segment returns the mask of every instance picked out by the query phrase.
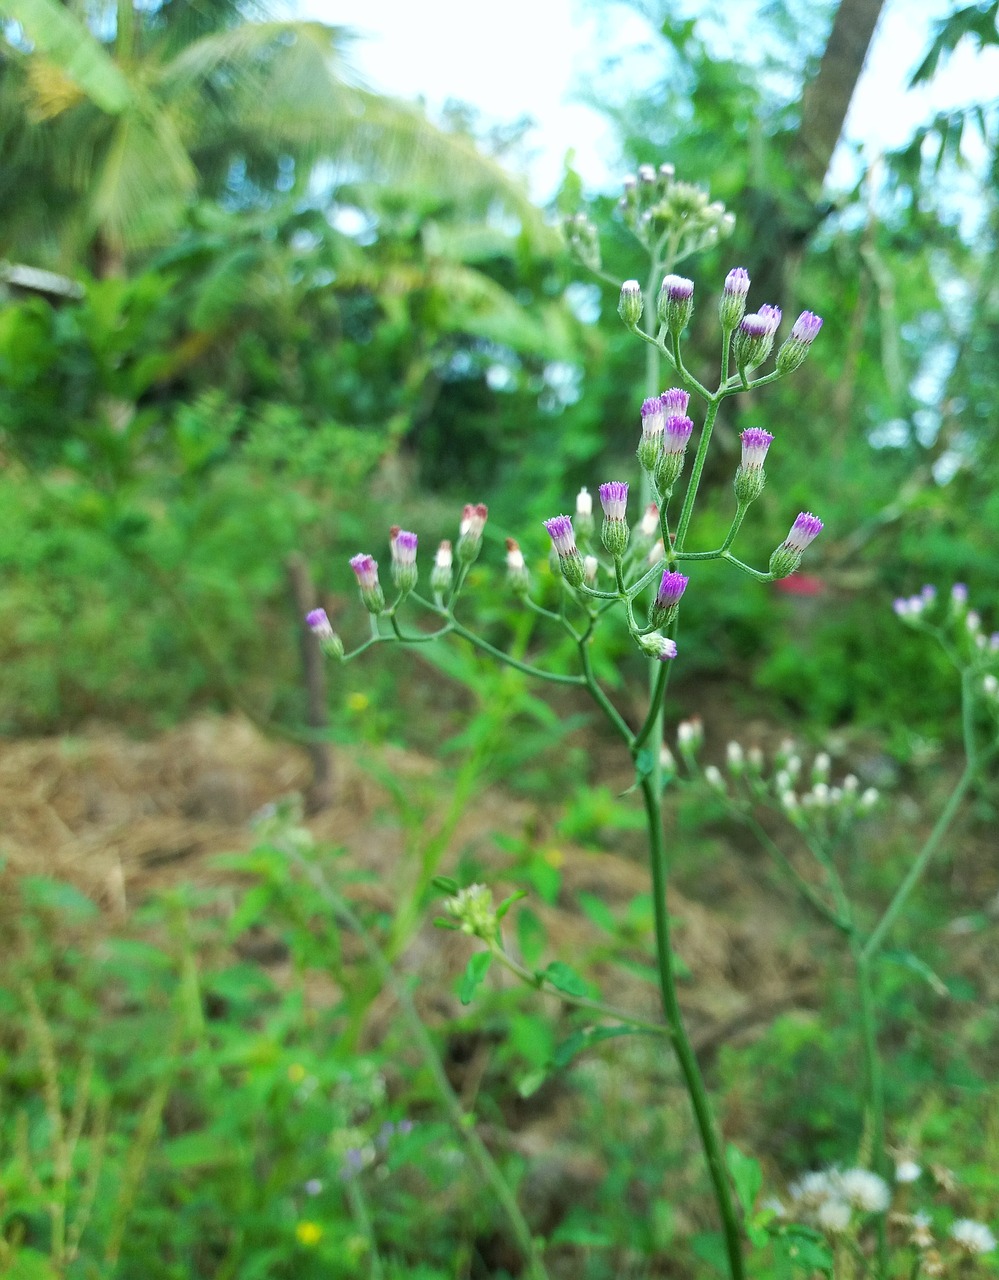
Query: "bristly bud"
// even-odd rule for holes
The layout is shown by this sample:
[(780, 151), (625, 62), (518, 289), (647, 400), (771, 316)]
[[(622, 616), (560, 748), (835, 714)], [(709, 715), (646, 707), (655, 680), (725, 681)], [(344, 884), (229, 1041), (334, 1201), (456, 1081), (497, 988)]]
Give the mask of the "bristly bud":
[(653, 476), (661, 453), (665, 418), (661, 395), (645, 399), (641, 407), (642, 435), (637, 451), (640, 464), (646, 472)]
[(640, 320), (644, 309), (644, 300), (640, 283), (636, 280), (628, 280), (623, 283), (621, 287), (618, 308), (619, 315), (624, 323), (630, 328), (636, 327)]
[(727, 784), (720, 770), (714, 765), (707, 765), (704, 770), (704, 778), (706, 783), (714, 790), (722, 794), (727, 794)]
[(781, 320), (781, 313), (779, 308), (764, 304), (758, 313), (752, 313), (744, 316), (733, 338), (733, 354), (737, 368), (741, 371), (754, 368), (763, 363), (772, 350), (775, 334)]
[(679, 603), (689, 581), (688, 577), (676, 571), (666, 570), (663, 574), (657, 594), (650, 608), (649, 619), (652, 626), (661, 628), (669, 624), (676, 615)]
[(750, 277), (744, 268), (739, 267), (731, 270), (726, 277), (723, 293), (719, 306), (719, 314), (722, 328), (726, 335), (738, 327), (745, 313), (746, 299), (750, 285)]
[(670, 660), (677, 656), (677, 647), (674, 641), (658, 632), (654, 631), (638, 637), (638, 642), (644, 653), (648, 656), (662, 662)]
[(803, 512), (798, 515), (785, 541), (773, 553), (770, 560), (770, 573), (775, 580), (789, 576), (797, 569), (805, 549), (816, 538), (823, 528), (823, 522), (810, 513)]
[(560, 515), (544, 522), (545, 527), (551, 538), (553, 547), (559, 558), (559, 564), (563, 577), (572, 587), (578, 587), (584, 582), (585, 572), (582, 560), (577, 550), (571, 517), (564, 515)]
[(405, 594), (413, 590), (416, 586), (418, 577), (416, 562), (418, 538), (415, 533), (398, 529), (394, 526), (390, 538), (390, 547), (392, 560), (391, 569), (393, 581), (398, 590)]
[(659, 512), (658, 506), (654, 502), (648, 504), (637, 528), (638, 533), (644, 541), (652, 541), (660, 531)]
[(453, 560), (452, 545), (449, 540), (441, 540), (435, 555), (435, 560), (430, 579), (431, 590), (435, 596), (442, 597), (450, 591), (453, 581)]
[(670, 494), (683, 468), (685, 451), (693, 429), (693, 424), (691, 419), (681, 414), (671, 414), (664, 422), (663, 451), (659, 458), (654, 477), (655, 484), (660, 494), (665, 498)]
[(482, 535), (488, 514), (487, 505), (481, 504), (465, 504), (459, 528), (460, 535), (456, 550), (458, 560), (463, 563), (471, 563), (477, 556), (480, 550)]
[(506, 545), (507, 581), (512, 590), (519, 595), (526, 594), (530, 586), (530, 577), (523, 554), (517, 542), (511, 538), (506, 538)]
[(703, 744), (704, 738), (703, 723), (700, 717), (695, 716), (689, 720), (681, 721), (677, 727), (677, 741), (680, 752), (686, 759), (691, 760)]
[(325, 609), (317, 608), (310, 611), (306, 616), (305, 621), (312, 634), (316, 636), (324, 653), (337, 659), (342, 659), (344, 655), (344, 646), (340, 637), (333, 629)]
[(824, 323), (821, 318), (811, 312), (805, 311), (799, 316), (794, 325), (790, 336), (779, 349), (775, 363), (776, 370), (783, 375), (793, 372), (803, 363), (815, 338)]
[(740, 777), (746, 769), (746, 759), (741, 744), (733, 740), (726, 745), (726, 762), (730, 773), (735, 777)]
[(774, 438), (770, 433), (760, 428), (749, 428), (741, 433), (742, 449), (742, 460), (735, 477), (734, 485), (737, 501), (744, 505), (750, 503), (760, 496), (765, 485), (766, 476), (763, 467), (767, 452)]
[(595, 527), (593, 516), (593, 499), (585, 485), (578, 493), (576, 501), (576, 511), (574, 523), (576, 534), (581, 541), (587, 541), (592, 537)]
[(361, 553), (351, 558), (349, 563), (356, 576), (362, 602), (369, 612), (376, 615), (384, 611), (385, 601), (379, 582), (377, 562), (370, 555)]
[(599, 486), (599, 496), (604, 515), (601, 536), (604, 547), (616, 560), (622, 557), (627, 549), (630, 537), (630, 531), (626, 521), (626, 512), (629, 486), (627, 482), (605, 482)]
[(667, 275), (663, 280), (657, 304), (658, 317), (670, 335), (679, 338), (692, 316), (694, 284), (691, 280), (675, 275)]
[(562, 225), (563, 232), (569, 249), (584, 265), (593, 270), (599, 270), (601, 263), (599, 236), (595, 225), (585, 213), (580, 212), (565, 219)]

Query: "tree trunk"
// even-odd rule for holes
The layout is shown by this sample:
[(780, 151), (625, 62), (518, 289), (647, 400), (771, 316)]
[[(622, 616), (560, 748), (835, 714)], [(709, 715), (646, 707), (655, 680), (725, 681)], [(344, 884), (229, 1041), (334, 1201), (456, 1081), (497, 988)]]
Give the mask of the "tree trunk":
[(884, 0), (841, 0), (819, 68), (818, 75), (804, 87), (801, 124), (793, 143), (792, 160), (812, 198), (817, 199), (836, 146), (884, 4)]

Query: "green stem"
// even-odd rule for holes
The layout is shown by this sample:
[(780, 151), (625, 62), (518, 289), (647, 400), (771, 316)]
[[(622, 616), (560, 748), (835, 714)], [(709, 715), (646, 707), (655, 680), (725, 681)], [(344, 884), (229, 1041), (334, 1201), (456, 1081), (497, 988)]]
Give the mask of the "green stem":
[(452, 630), (468, 642), (499, 661), (527, 675), (553, 683), (573, 685), (582, 685), (586, 680), (581, 676), (548, 672), (515, 658), (494, 646), (466, 628), (454, 620)]
[[(661, 723), (662, 711), (671, 671), (670, 663), (657, 662), (657, 669), (653, 674), (653, 682), (648, 713), (645, 721), (630, 743), (633, 755), (641, 748)], [(657, 762), (659, 751), (655, 751)]]
[(359, 1230), (368, 1239), (370, 1247), (370, 1265), (369, 1274), (372, 1280), (384, 1280), (385, 1274), (377, 1247), (373, 1226), (363, 1193), (359, 1184), (359, 1176), (345, 1179), (346, 1195), (351, 1211)]
[(968, 762), (960, 778), (926, 841), (885, 911), (864, 945), (863, 950), (866, 959), (872, 958), (879, 950), (886, 935), (903, 909), (910, 894), (916, 886), (934, 855), (953, 820), (966, 793), (974, 780), (976, 769), (976, 762)]
[(505, 1213), (516, 1240), (528, 1261), (528, 1276), (533, 1280), (548, 1280), (548, 1275), (527, 1222), (510, 1187), (464, 1111), (448, 1079), (434, 1043), (409, 994), (376, 942), (349, 904), (329, 884), (321, 869), (293, 851), (291, 857), (307, 877), (320, 898), (341, 922), (357, 936), (372, 966), (378, 974), (384, 987), (392, 992), (413, 1042), (420, 1052), (433, 1080), (440, 1100), (456, 1133), (465, 1144), (473, 1162)]
[(738, 815), (754, 833), (758, 840), (767, 850), (793, 883), (803, 897), (821, 918), (841, 931), (846, 932), (850, 926), (839, 913), (825, 902), (812, 884), (804, 878), (780, 847), (769, 835), (751, 812), (738, 811)]
[(628, 725), (598, 683), (593, 672), (586, 638), (579, 638), (578, 645), (583, 671), (583, 679), (591, 696), (631, 750), (633, 735)]
[(719, 397), (710, 397), (701, 434), (677, 529), (674, 547), (676, 553), (682, 552), (707, 455), (708, 449), (720, 402)]
[(696, 1057), (686, 1033), (676, 990), (666, 895), (667, 871), (661, 804), (661, 790), (648, 778), (643, 778), (641, 785), (647, 820), (652, 878), (657, 966), (663, 1011), (671, 1033), (671, 1039), (689, 1096), (722, 1223), (731, 1280), (745, 1280), (739, 1221), (718, 1135)]
[(601, 1001), (582, 996), (574, 996), (561, 989), (539, 985), (539, 976), (517, 962), (496, 944), (490, 948), (496, 960), (526, 984), (557, 999), (562, 1003), (605, 1017), (640, 1031), (671, 1038), (672, 1032), (660, 1022), (654, 1022), (644, 1019)]
[[(887, 1176), (888, 1164), (885, 1146), (885, 1105), (883, 1069), (877, 1043), (877, 1024), (871, 977), (870, 960), (854, 933), (849, 936), (851, 952), (856, 969), (863, 1045), (870, 1111), (872, 1156), (871, 1163), (874, 1171), (883, 1177)], [(888, 1280), (888, 1249), (885, 1214), (880, 1213), (876, 1222), (877, 1250), (877, 1274), (880, 1280)]]
[(740, 504), (729, 530), (722, 545), (716, 550), (705, 552), (686, 552), (678, 553), (674, 551), (673, 558), (678, 561), (714, 560), (725, 556), (738, 533), (748, 508), (748, 504)]

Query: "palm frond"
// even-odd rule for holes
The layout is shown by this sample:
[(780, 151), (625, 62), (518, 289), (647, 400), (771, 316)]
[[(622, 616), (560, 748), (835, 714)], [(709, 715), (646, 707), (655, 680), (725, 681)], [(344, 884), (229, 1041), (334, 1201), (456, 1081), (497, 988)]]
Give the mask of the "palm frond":
[(7, 16), (18, 22), (36, 50), (47, 57), (95, 103), (110, 114), (119, 114), (133, 103), (133, 95), (128, 80), (84, 23), (57, 0), (5, 0), (4, 8)]

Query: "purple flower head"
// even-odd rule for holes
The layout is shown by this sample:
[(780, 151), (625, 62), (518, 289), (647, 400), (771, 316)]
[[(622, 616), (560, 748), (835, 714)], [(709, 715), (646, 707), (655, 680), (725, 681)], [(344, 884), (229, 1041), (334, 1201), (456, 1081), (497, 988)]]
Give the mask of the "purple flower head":
[(994, 632), (990, 635), (988, 644), (991, 651), (995, 651), (999, 650), (999, 632)]
[(671, 301), (686, 302), (692, 298), (694, 290), (693, 281), (676, 275), (668, 275), (663, 279), (661, 290)]
[(661, 396), (656, 396), (645, 399), (641, 408), (643, 438), (654, 438), (662, 433), (665, 419)]
[(952, 588), (951, 597), (953, 604), (958, 605), (963, 605), (967, 603), (968, 595), (968, 589), (965, 583), (955, 583)]
[(575, 538), (571, 518), (566, 515), (560, 515), (543, 522), (551, 539), (554, 547), (560, 557), (572, 556), (576, 551)]
[(401, 565), (411, 565), (415, 563), (418, 543), (418, 536), (412, 532), (398, 529), (390, 544), (393, 561)]
[(785, 548), (800, 553), (816, 538), (823, 528), (823, 522), (810, 513), (802, 512), (796, 518), (784, 544)]
[(333, 636), (334, 632), (325, 609), (317, 608), (310, 611), (306, 616), (305, 621), (310, 630), (317, 636), (327, 638)]
[(937, 595), (937, 591), (935, 586), (931, 584), (927, 584), (923, 586), (920, 594), (922, 599), (926, 605), (932, 604), (935, 600)]
[(893, 600), (893, 610), (898, 617), (903, 618), (908, 616), (909, 612), (909, 602), (906, 598), (900, 597)]
[(792, 329), (791, 335), (792, 339), (810, 346), (818, 334), (824, 321), (813, 313), (806, 311), (800, 314)]
[(742, 333), (749, 339), (758, 339), (765, 338), (771, 332), (767, 318), (760, 314), (754, 313), (749, 313), (742, 318), (739, 326)]
[(733, 297), (745, 297), (750, 287), (750, 278), (746, 269), (738, 267), (731, 270), (726, 277), (724, 285), (724, 293)]
[(742, 449), (742, 468), (755, 470), (763, 467), (768, 450), (774, 438), (772, 434), (761, 428), (749, 428), (741, 433)]
[(599, 495), (602, 508), (606, 517), (613, 520), (624, 520), (625, 518), (629, 487), (627, 482), (612, 481), (604, 483), (599, 486)]
[(668, 417), (672, 415), (682, 416), (686, 414), (690, 398), (688, 393), (679, 388), (672, 388), (662, 393), (659, 399), (664, 415)]
[(676, 454), (681, 453), (685, 450), (693, 429), (692, 420), (682, 415), (671, 415), (665, 420), (663, 448), (666, 454)]
[(376, 561), (368, 554), (358, 554), (351, 558), (349, 563), (357, 578), (359, 587), (363, 590), (371, 590), (378, 587), (378, 567)]
[(767, 323), (767, 332), (771, 337), (776, 333), (781, 321), (781, 312), (780, 308), (769, 304), (764, 304), (760, 309), (758, 315)]
[(323, 1184), (320, 1179), (312, 1178), (304, 1183), (304, 1192), (311, 1197), (319, 1196), (323, 1189)]
[(657, 593), (656, 602), (661, 608), (670, 608), (679, 603), (689, 581), (688, 577), (678, 572), (668, 570), (663, 573), (660, 585)]

